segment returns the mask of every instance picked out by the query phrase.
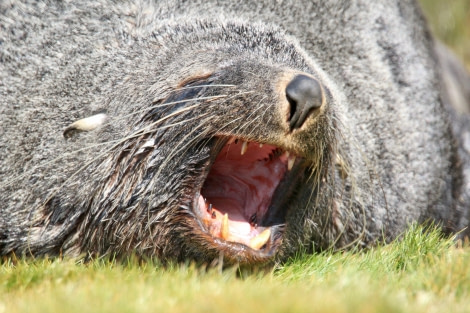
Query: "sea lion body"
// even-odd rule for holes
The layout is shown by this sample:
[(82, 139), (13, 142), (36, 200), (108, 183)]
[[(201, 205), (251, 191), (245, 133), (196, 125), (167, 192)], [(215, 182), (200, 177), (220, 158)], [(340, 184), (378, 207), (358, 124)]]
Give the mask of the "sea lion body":
[[(436, 222), (447, 232), (459, 232), (468, 225), (469, 211), (468, 145), (470, 140), (467, 115), (455, 114), (443, 91), (434, 44), (417, 5), (410, 1), (245, 1), (239, 4), (228, 1), (115, 2), (101, 1), (90, 3), (26, 3), (8, 2), (0, 5), (0, 117), (1, 121), (0, 164), (0, 254), (53, 255), (107, 254), (121, 256), (133, 253), (168, 260), (194, 260), (207, 263), (222, 259), (228, 263), (258, 265), (281, 261), (299, 251), (371, 245), (381, 238), (391, 240), (403, 232), (411, 222)], [(306, 93), (319, 101), (301, 104)], [(76, 122), (102, 114), (95, 122)], [(299, 76), (308, 86), (295, 82)], [(231, 182), (244, 182), (232, 187)]]

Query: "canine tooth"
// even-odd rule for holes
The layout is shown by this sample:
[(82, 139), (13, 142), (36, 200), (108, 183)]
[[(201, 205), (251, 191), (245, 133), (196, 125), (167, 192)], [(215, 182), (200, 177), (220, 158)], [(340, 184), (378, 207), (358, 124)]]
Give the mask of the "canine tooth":
[(262, 246), (266, 244), (266, 243), (269, 239), (271, 235), (271, 230), (272, 229), (268, 228), (266, 229), (258, 235), (250, 240), (250, 247), (255, 250), (259, 250)]
[(297, 157), (293, 156), (289, 158), (288, 159), (288, 170), (291, 170), (293, 166), (296, 159), (296, 158)]
[(220, 232), (222, 239), (227, 240), (229, 235), (229, 228), (228, 213), (225, 213), (223, 218), (222, 221)]
[(235, 142), (235, 138), (233, 137), (232, 137), (228, 140), (227, 144), (231, 145), (232, 144)]
[(247, 150), (248, 143), (247, 141), (243, 141), (241, 149), (241, 155), (244, 155)]
[(286, 158), (289, 158), (290, 154), (287, 150), (285, 153)]

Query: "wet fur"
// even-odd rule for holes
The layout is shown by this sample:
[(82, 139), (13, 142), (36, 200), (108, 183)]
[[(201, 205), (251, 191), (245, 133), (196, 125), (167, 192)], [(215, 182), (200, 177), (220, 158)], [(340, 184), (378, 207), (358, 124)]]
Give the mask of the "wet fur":
[[(431, 38), (419, 10), (413, 1), (287, 1), (254, 1), (216, 6), (207, 1), (188, 3), (111, 2), (26, 4), (6, 1), (0, 5), (0, 131), (3, 139), (0, 143), (0, 254), (53, 255), (107, 254), (118, 255), (136, 254), (176, 260), (195, 259), (206, 262), (219, 258), (219, 251), (208, 234), (193, 231), (200, 228), (191, 209), (195, 188), (211, 157), (209, 145), (217, 144), (215, 135), (234, 134), (256, 141), (271, 142), (298, 152), (311, 163), (303, 184), (296, 186), (298, 198), (289, 205), (286, 235), (275, 260), (282, 260), (299, 250), (368, 245), (383, 237), (390, 240), (402, 233), (411, 222), (437, 221), (449, 233), (466, 228), (469, 219), (468, 130), (467, 117), (459, 117), (458, 128), (450, 126), (456, 119), (441, 87), (440, 69)], [(282, 95), (277, 86), (283, 74), (293, 70), (313, 74), (329, 91), (328, 105), (323, 114), (308, 126), (309, 131), (284, 139), (286, 131), (278, 104)], [(62, 133), (73, 121), (104, 111), (109, 117), (103, 128), (64, 139)], [(228, 258), (233, 262), (267, 262), (241, 252)]]

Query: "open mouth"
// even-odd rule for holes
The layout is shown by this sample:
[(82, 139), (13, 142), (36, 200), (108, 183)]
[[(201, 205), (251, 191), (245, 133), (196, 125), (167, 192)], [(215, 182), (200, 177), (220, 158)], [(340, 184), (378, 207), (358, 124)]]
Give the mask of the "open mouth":
[(271, 254), (280, 243), (285, 224), (285, 220), (288, 204), (288, 200), (292, 195), (293, 186), (298, 179), (299, 170), (291, 170), (298, 167), (302, 159), (294, 154), (272, 145), (245, 141), (232, 137), (230, 137), (215, 158), (207, 177), (201, 189), (198, 199), (198, 214), (206, 231), (218, 241), (229, 242), (243, 245), (264, 254)]

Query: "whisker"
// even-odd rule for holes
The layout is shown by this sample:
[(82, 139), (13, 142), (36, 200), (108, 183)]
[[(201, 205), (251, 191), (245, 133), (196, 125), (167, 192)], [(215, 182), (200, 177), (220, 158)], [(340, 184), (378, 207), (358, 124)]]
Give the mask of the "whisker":
[(120, 116), (118, 120), (122, 119), (126, 119), (137, 114), (149, 112), (151, 110), (177, 104), (189, 102), (193, 101), (208, 100), (212, 100), (226, 97), (229, 95), (218, 95), (214, 96), (196, 98), (186, 99), (175, 101), (164, 103), (160, 103), (156, 105), (152, 105), (147, 107), (143, 109), (137, 110), (130, 113), (129, 114)]
[[(149, 132), (136, 132), (128, 136), (124, 139), (118, 140), (113, 146), (104, 151), (82, 166), (72, 174), (57, 188), (49, 195), (42, 205), (43, 206), (54, 197), (57, 193), (59, 191), (73, 178), (78, 174), (85, 169), (94, 162), (112, 151), (124, 142), (138, 137), (142, 135), (148, 134)], [(177, 125), (182, 124), (194, 119), (199, 118), (199, 116), (190, 119), (178, 122), (171, 125), (166, 125), (155, 129), (152, 131), (157, 131), (160, 129), (166, 129)], [(136, 149), (136, 147), (133, 148)]]
[(206, 84), (208, 85), (203, 85), (187, 86), (181, 87), (174, 90), (182, 90), (191, 89), (200, 88), (205, 87), (203, 88), (210, 87), (236, 87), (236, 85), (230, 84)]
[(123, 142), (133, 138), (135, 138), (145, 133), (148, 133), (148, 129), (149, 129), (156, 126), (166, 120), (170, 118), (178, 115), (184, 112), (188, 111), (197, 107), (201, 104), (197, 102), (197, 104), (187, 107), (184, 108), (165, 116), (151, 123), (129, 135), (121, 139), (121, 142)]
[[(100, 143), (96, 143), (92, 145), (78, 149), (55, 158), (48, 161), (40, 164), (40, 166), (46, 166), (54, 163), (60, 160), (78, 153), (82, 152), (96, 148), (100, 146), (105, 146), (110, 144), (114, 144), (106, 153), (115, 148), (121, 143), (127, 140), (138, 137), (140, 135), (148, 133), (147, 129), (154, 127), (160, 123), (170, 118), (192, 109), (200, 105), (198, 102), (197, 104), (187, 107), (172, 113), (166, 116), (127, 136), (116, 140), (112, 140)], [(26, 172), (11, 179), (7, 182), (2, 182), (0, 185), (2, 188), (10, 186), (16, 182), (26, 177), (32, 173), (36, 170), (36, 167)], [(149, 109), (134, 112), (128, 115), (121, 117), (123, 119), (132, 115), (146, 111)], [(198, 99), (211, 99), (225, 97), (225, 95), (220, 96), (208, 97)], [(183, 100), (181, 101), (176, 101), (171, 104), (185, 102), (188, 100)], [(112, 122), (107, 122), (103, 127), (110, 124)], [(155, 106), (156, 109), (159, 106)], [(198, 117), (192, 118), (194, 119)]]
[[(259, 106), (254, 110), (246, 117), (244, 118), (248, 120), (248, 121), (240, 126), (240, 130), (243, 130), (247, 128), (251, 125), (254, 124), (259, 117), (258, 117), (254, 119), (250, 119), (252, 115), (258, 112), (263, 106)], [(265, 95), (260, 101), (260, 102), (267, 97)], [(251, 133), (253, 130), (252, 128)]]

